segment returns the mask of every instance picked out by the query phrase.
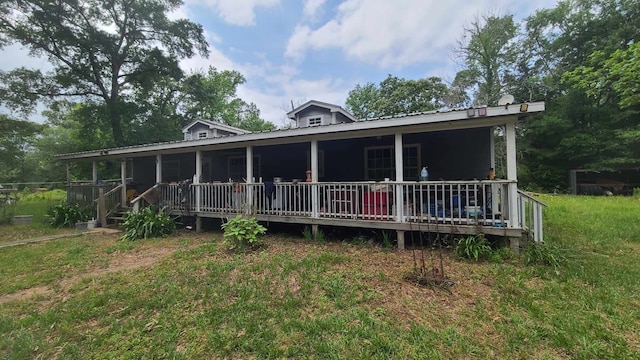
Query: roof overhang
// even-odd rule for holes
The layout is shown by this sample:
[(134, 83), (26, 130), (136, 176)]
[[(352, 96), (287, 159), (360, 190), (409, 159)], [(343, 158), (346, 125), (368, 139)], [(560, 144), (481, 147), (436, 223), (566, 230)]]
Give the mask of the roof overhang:
[(55, 159), (64, 161), (84, 159), (113, 159), (131, 157), (149, 156), (159, 154), (184, 153), (199, 150), (204, 151), (235, 148), (249, 146), (260, 146), (306, 142), (313, 140), (324, 141), (387, 135), (398, 133), (410, 133), (454, 130), (502, 125), (545, 110), (544, 102), (527, 103), (528, 109), (522, 112), (520, 104), (514, 104), (509, 106), (491, 107), (486, 107), (486, 115), (476, 109), (473, 116), (465, 109), (401, 115), (347, 123), (253, 133), (204, 139), (166, 142), (57, 155)]

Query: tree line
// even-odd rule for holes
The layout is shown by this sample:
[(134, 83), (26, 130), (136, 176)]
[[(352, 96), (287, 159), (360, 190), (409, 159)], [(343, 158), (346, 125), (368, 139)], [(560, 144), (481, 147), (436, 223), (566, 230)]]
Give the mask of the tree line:
[[(238, 71), (222, 71), (212, 68), (186, 74), (178, 65), (180, 60), (209, 53), (202, 27), (188, 20), (170, 18), (168, 14), (183, 4), (181, 0), (7, 0), (0, 3), (0, 47), (18, 43), (35, 55), (48, 59), (49, 69), (19, 68), (0, 73), (0, 104), (14, 111), (15, 116), (0, 115), (0, 181), (59, 180), (64, 178), (64, 170), (50, 160), (52, 154), (172, 140), (180, 135), (180, 128), (197, 118), (204, 118), (251, 130), (270, 130), (274, 125), (262, 119), (255, 104), (245, 102), (236, 95), (237, 87), (246, 80)], [(464, 28), (463, 35), (452, 49), (451, 57), (459, 60), (459, 72), (448, 82), (440, 78), (405, 79), (390, 75), (379, 83), (357, 84), (345, 101), (348, 110), (358, 118), (365, 119), (390, 115), (478, 105), (495, 105), (503, 94), (513, 94), (517, 102), (546, 100), (547, 110), (518, 124), (519, 180), (526, 187), (547, 190), (564, 190), (568, 169), (622, 170), (640, 168), (640, 92), (638, 88), (640, 81), (640, 2), (627, 0), (561, 0), (554, 8), (538, 10), (518, 23), (511, 14), (486, 14), (477, 16)], [(34, 111), (38, 104), (45, 104), (45, 124), (36, 124), (18, 119)], [(499, 130), (495, 140), (502, 141)]]

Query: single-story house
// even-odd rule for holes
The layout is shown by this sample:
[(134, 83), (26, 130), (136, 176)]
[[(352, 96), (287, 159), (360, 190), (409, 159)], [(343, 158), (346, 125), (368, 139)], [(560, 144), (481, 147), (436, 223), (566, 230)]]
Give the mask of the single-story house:
[[(196, 120), (183, 129), (183, 140), (57, 155), (58, 160), (67, 162), (92, 161), (94, 165), (93, 179), (83, 184), (69, 184), (68, 201), (73, 202), (82, 199), (94, 201), (98, 182), (97, 161), (121, 160), (121, 181), (106, 190), (105, 198), (111, 204), (137, 208), (153, 203), (166, 208), (171, 214), (196, 217), (197, 229), (205, 217), (224, 218), (241, 213), (252, 214), (262, 221), (309, 224), (315, 232), (319, 226), (341, 226), (395, 230), (399, 248), (404, 248), (404, 231), (422, 231), (461, 234), (492, 234), (506, 237), (516, 249), (523, 234), (537, 241), (542, 241), (542, 203), (518, 189), (516, 165), (516, 122), (545, 109), (543, 102), (406, 114), (359, 121), (339, 106), (312, 100), (286, 114), (295, 124), (292, 128), (263, 132), (251, 132), (206, 120)], [(504, 138), (502, 153), (506, 153), (506, 179), (496, 179), (493, 174), (496, 158), (495, 127)], [(128, 182), (136, 185), (139, 196), (127, 199)]]

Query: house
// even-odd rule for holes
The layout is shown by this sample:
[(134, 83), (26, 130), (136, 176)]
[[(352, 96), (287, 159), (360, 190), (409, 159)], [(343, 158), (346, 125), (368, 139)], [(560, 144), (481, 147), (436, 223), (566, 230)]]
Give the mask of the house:
[[(184, 128), (184, 140), (58, 155), (60, 162), (92, 161), (94, 165), (93, 179), (87, 184), (69, 186), (68, 201), (86, 200), (86, 188), (98, 183), (97, 162), (119, 160), (121, 164), (121, 182), (106, 190), (105, 201), (126, 206), (127, 175), (131, 177), (142, 195), (130, 202), (136, 208), (150, 202), (166, 207), (172, 214), (194, 216), (199, 229), (202, 217), (224, 218), (239, 213), (252, 213), (261, 221), (309, 224), (315, 232), (319, 226), (342, 226), (396, 230), (399, 248), (404, 248), (404, 231), (422, 231), (461, 234), (481, 233), (505, 236), (516, 250), (523, 235), (542, 242), (542, 203), (518, 190), (516, 163), (516, 122), (544, 110), (544, 102), (406, 114), (358, 121), (341, 107), (317, 101), (310, 101), (286, 114), (297, 123), (295, 128), (253, 133), (204, 120), (196, 121)], [(493, 179), (492, 173), (497, 150), (506, 154), (506, 179)], [(496, 149), (494, 127), (503, 128), (504, 149)], [(423, 167), (429, 168), (428, 181), (418, 178)]]

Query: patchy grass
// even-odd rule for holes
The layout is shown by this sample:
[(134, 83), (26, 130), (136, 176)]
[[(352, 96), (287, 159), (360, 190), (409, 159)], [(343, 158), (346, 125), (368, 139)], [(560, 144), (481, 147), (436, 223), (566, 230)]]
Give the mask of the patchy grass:
[[(525, 266), (515, 260), (508, 263), (470, 263), (456, 260), (453, 253), (444, 253), (446, 276), (456, 281), (450, 293), (407, 284), (401, 279), (413, 266), (413, 252), (395, 252), (367, 246), (327, 242), (319, 243), (268, 236), (266, 250), (242, 254), (229, 253), (223, 249), (221, 234), (182, 234), (170, 239), (119, 242), (116, 235), (90, 235), (0, 250), (0, 276), (11, 281), (0, 283), (0, 357), (7, 358), (283, 358), (532, 358), (545, 359), (568, 358), (628, 359), (639, 358), (640, 344), (640, 284), (638, 224), (627, 221), (640, 218), (639, 201), (631, 199), (548, 197), (542, 199), (550, 205), (546, 213), (547, 241), (563, 249), (568, 261), (556, 269), (552, 267)], [(427, 267), (438, 261), (435, 253), (425, 252)]]

